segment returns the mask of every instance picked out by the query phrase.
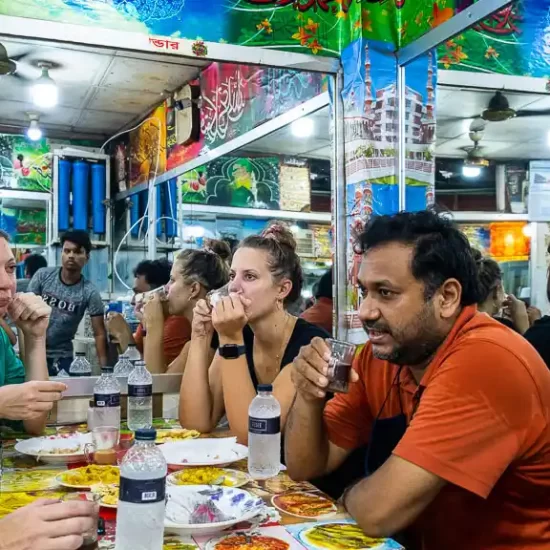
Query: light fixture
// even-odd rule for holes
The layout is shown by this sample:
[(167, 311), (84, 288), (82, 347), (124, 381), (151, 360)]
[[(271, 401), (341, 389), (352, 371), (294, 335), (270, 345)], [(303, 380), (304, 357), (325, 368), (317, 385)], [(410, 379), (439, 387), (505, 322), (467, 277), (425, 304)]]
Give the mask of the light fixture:
[(291, 129), (292, 133), (295, 137), (302, 138), (306, 138), (311, 136), (314, 132), (315, 128), (315, 124), (312, 118), (301, 118), (295, 121), (291, 125)]
[(183, 228), (182, 234), (183, 233), (183, 238), (190, 239), (192, 238), (197, 239), (204, 237), (205, 233), (205, 227), (198, 225), (188, 225)]
[(290, 229), (292, 233), (299, 233), (300, 231), (300, 227), (295, 223), (290, 226)]
[(481, 168), (478, 166), (474, 166), (464, 165), (462, 168), (462, 175), (467, 178), (478, 178), (481, 173)]
[(31, 86), (30, 92), (33, 103), (37, 106), (44, 108), (51, 108), (57, 105), (58, 101), (58, 89), (56, 83), (49, 75), (50, 64), (43, 63), (38, 66), (42, 69), (42, 74)]
[(524, 236), (531, 239), (534, 233), (534, 224), (532, 223), (526, 223), (522, 228), (522, 232)]
[(39, 141), (42, 137), (42, 131), (39, 126), (38, 121), (39, 118), (37, 114), (31, 113), (27, 113), (30, 120), (30, 124), (26, 132), (27, 137), (32, 141)]

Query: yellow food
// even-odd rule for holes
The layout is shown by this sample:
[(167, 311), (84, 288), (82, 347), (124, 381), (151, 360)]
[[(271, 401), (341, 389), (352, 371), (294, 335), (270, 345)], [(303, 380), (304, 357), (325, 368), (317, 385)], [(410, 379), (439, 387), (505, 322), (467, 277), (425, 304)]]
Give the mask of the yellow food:
[(119, 485), (107, 485), (101, 484), (93, 487), (93, 492), (101, 495), (101, 504), (109, 506), (117, 506), (119, 498)]
[(108, 484), (119, 483), (120, 475), (119, 468), (112, 466), (89, 465), (89, 466), (79, 468), (67, 471), (60, 475), (59, 479), (62, 483), (73, 486), (88, 487), (99, 483)]
[(200, 436), (199, 432), (195, 430), (179, 429), (174, 429), (170, 430), (158, 430), (157, 432), (156, 443), (164, 443), (170, 441), (177, 441), (196, 438)]
[(354, 524), (336, 524), (324, 524), (314, 527), (305, 533), (304, 536), (308, 543), (316, 547), (328, 550), (361, 550), (375, 547), (385, 542), (384, 539), (371, 538), (364, 534), (358, 526)]
[(60, 499), (65, 493), (56, 492), (43, 491), (39, 492), (36, 492), (32, 494), (20, 492), (14, 493), (0, 493), (0, 518), (18, 509), (31, 503), (35, 500), (39, 498)]
[[(174, 474), (174, 483), (177, 485), (204, 485), (221, 484), (226, 485), (225, 478), (227, 474), (224, 469), (212, 467), (202, 467), (198, 468), (187, 468)], [(229, 481), (229, 487), (233, 484)]]

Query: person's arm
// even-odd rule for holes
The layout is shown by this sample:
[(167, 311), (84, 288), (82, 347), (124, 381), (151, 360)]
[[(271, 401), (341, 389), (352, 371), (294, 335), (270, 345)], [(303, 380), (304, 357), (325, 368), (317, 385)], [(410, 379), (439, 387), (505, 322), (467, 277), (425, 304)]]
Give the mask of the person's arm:
[(11, 328), (3, 317), (0, 317), (0, 326), (5, 332), (12, 346), (14, 346), (17, 342), (17, 338), (15, 334)]
[(164, 326), (165, 320), (162, 303), (158, 294), (154, 294), (143, 307), (143, 324), (147, 331), (147, 335), (144, 339), (144, 351), (143, 355), (148, 369), (151, 373), (165, 373), (167, 366), (165, 361), (164, 348)]
[[(323, 339), (317, 337), (312, 340), (310, 345), (302, 347), (299, 354), (294, 361), (291, 371), (292, 380), (296, 388), (296, 397), (290, 413), (286, 429), (285, 440), (286, 465), (290, 476), (297, 481), (308, 480), (320, 477), (333, 471), (341, 465), (352, 451), (353, 447), (343, 448), (330, 441), (326, 423), (323, 417), (325, 407), (326, 387), (329, 381), (325, 378), (331, 353)], [(360, 400), (360, 392), (364, 391), (362, 385), (352, 384), (359, 378), (352, 368), (350, 376), (351, 385), (350, 389), (351, 399), (346, 395), (338, 396), (337, 403), (342, 402), (341, 409), (336, 416), (340, 421), (351, 421), (362, 412), (350, 404)], [(336, 406), (332, 403), (327, 406)]]
[[(189, 340), (185, 344), (180, 353), (168, 367), (166, 373), (168, 374), (179, 373), (183, 373), (188, 359), (191, 342)], [(211, 353), (211, 359), (213, 359), (213, 353)]]
[(117, 312), (109, 312), (107, 315), (106, 328), (112, 342), (117, 344), (118, 349), (120, 353), (124, 353), (128, 347), (129, 344), (133, 342), (133, 336), (130, 327), (124, 318), (123, 315)]
[(99, 292), (93, 286), (89, 296), (87, 309), (90, 316), (94, 336), (97, 355), (101, 366), (106, 366), (107, 364), (108, 353), (107, 346), (107, 336), (104, 319), (105, 308)]
[(210, 309), (205, 300), (200, 300), (195, 307), (192, 326), (192, 333), (187, 360), (181, 383), (179, 407), (179, 421), (183, 427), (196, 430), (204, 434), (213, 430), (223, 415), (223, 393), (221, 383), (221, 374), (213, 358), (215, 353), (211, 346), (213, 331), (212, 321)]
[(446, 481), (426, 470), (393, 454), (376, 472), (364, 479), (347, 490), (344, 495), (343, 502), (345, 508), (356, 521), (366, 535), (374, 538), (389, 537), (410, 525), (434, 499), (445, 485)]
[[(40, 297), (30, 293), (17, 294), (8, 309), (8, 313), (25, 337), (25, 342), (23, 362), (25, 366), (25, 381), (49, 381), (49, 376), (46, 357), (46, 332), (48, 327), (51, 309)], [(32, 434), (40, 434), (44, 430), (49, 412), (35, 418), (24, 420), (25, 431)], [(6, 369), (15, 371), (19, 360), (11, 346), (6, 352), (6, 359), (9, 364)]]
[(91, 322), (94, 335), (96, 350), (99, 362), (102, 367), (107, 365), (107, 334), (105, 328), (104, 320), (102, 315), (99, 315), (91, 317)]

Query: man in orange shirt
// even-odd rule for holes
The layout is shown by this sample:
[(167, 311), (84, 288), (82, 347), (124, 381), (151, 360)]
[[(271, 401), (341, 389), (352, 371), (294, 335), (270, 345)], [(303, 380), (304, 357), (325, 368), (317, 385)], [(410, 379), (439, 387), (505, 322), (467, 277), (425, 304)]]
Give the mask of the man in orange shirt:
[(520, 336), (476, 309), (478, 286), (475, 265), (467, 239), (450, 222), (429, 211), (374, 218), (359, 239), (363, 256), (359, 279), (364, 295), (359, 314), (370, 339), (355, 362), (349, 394), (339, 394), (325, 405), (329, 351), (324, 341), (316, 338), (295, 360), (292, 375), (298, 392), (286, 426), (286, 462), (290, 476), (298, 480), (315, 478), (335, 470), (355, 448), (368, 444), (366, 477), (344, 491), (342, 502), (368, 536), (412, 535), (425, 550), (490, 550), (550, 548), (550, 373), (535, 350)]
[(333, 303), (332, 296), (333, 292), (332, 269), (328, 269), (319, 280), (315, 295), (315, 303), (303, 312), (300, 317), (310, 323), (320, 327), (327, 331), (329, 335), (332, 334), (333, 310)]

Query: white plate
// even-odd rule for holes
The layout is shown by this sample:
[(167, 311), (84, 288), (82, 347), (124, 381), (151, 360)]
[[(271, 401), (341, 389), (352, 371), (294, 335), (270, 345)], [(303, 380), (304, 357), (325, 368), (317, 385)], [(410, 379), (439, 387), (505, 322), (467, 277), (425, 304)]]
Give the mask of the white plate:
[[(80, 462), (85, 459), (84, 450), (85, 445), (92, 442), (91, 433), (76, 433), (65, 436), (45, 436), (19, 441), (15, 446), (15, 450), (20, 453), (34, 457), (46, 463), (69, 463)], [(66, 454), (62, 454), (52, 453), (57, 449), (70, 449), (78, 447), (78, 451)]]
[(235, 438), (221, 438), (217, 439), (197, 439), (174, 442), (170, 442), (157, 446), (162, 452), (169, 466), (181, 467), (200, 466), (220, 466), (230, 464), (245, 458), (248, 456), (248, 448), (237, 443)]
[[(169, 533), (184, 535), (210, 535), (224, 530), (244, 521), (248, 521), (263, 512), (265, 505), (261, 498), (257, 497), (242, 489), (202, 485), (193, 486), (167, 486), (167, 500), (165, 522), (165, 530)], [(228, 516), (232, 515), (233, 519), (215, 523), (197, 524), (189, 523), (190, 515), (195, 503), (204, 500), (211, 500), (221, 512)]]

